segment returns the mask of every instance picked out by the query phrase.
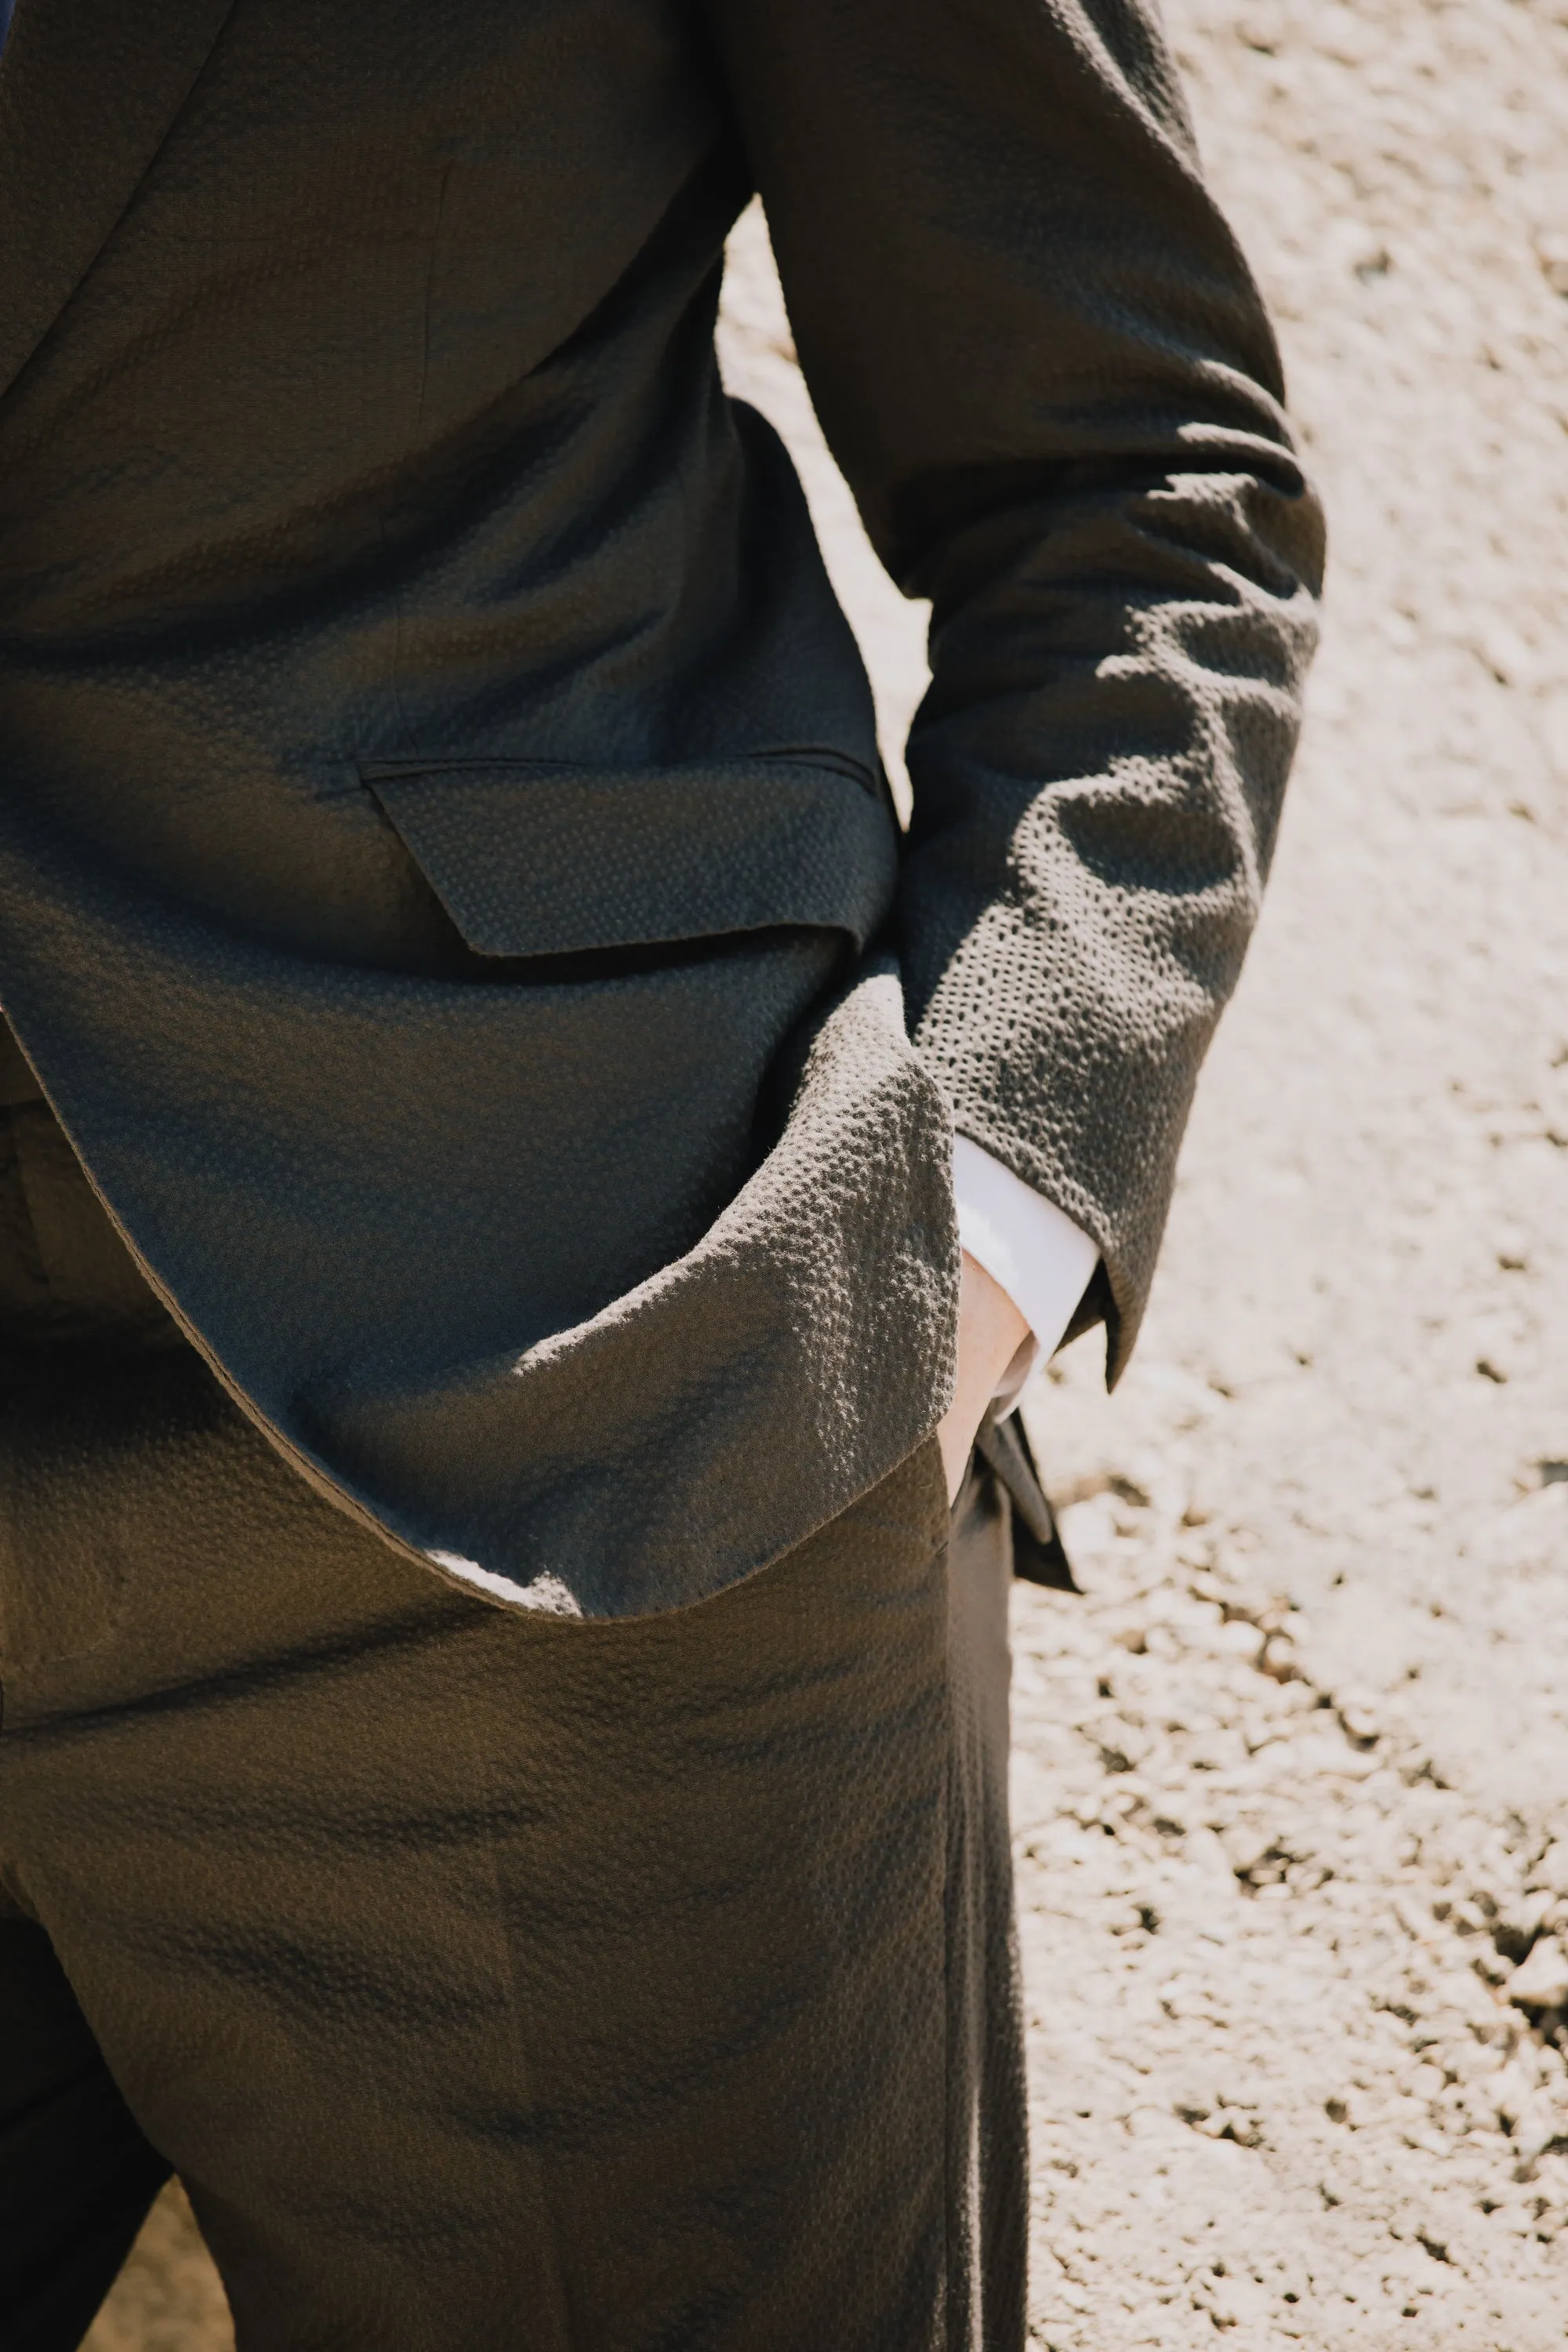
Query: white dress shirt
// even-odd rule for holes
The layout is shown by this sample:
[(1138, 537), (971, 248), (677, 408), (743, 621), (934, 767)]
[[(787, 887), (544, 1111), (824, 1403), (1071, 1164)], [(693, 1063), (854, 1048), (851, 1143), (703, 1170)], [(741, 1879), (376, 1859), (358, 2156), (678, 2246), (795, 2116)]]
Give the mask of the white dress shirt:
[(1055, 1351), (1099, 1263), (1099, 1246), (1073, 1221), (968, 1137), (954, 1137), (953, 1176), (960, 1244), (1010, 1297), (1029, 1326), (1030, 1336), (1008, 1366), (995, 1396), (999, 1403), (1009, 1403), (1020, 1391), (1037, 1361)]

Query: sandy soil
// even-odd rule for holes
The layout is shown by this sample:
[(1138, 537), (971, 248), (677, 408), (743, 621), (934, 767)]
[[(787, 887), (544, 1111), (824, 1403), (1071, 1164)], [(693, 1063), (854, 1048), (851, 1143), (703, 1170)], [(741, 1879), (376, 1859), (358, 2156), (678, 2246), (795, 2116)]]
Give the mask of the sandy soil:
[[(1182, 0), (1170, 11), (1210, 168), (1270, 296), (1336, 540), (1326, 640), (1268, 914), (1200, 1096), (1151, 1324), (1124, 1388), (1108, 1403), (1089, 1339), (1037, 1383), (1027, 1410), (1089, 1597), (1017, 1592), (1016, 1809), (1036, 2105), (1035, 2342), (1057, 2352), (1299, 2344), (1315, 2352), (1558, 2352), (1568, 2336), (1568, 53), (1566, 0)], [(726, 303), (725, 366), (795, 445), (894, 739), (922, 685), (921, 615), (888, 589), (813, 432), (756, 218), (738, 232)], [(181, 2205), (165, 2200), (90, 2340), (95, 2352), (217, 2352), (229, 2342), (219, 2295)]]

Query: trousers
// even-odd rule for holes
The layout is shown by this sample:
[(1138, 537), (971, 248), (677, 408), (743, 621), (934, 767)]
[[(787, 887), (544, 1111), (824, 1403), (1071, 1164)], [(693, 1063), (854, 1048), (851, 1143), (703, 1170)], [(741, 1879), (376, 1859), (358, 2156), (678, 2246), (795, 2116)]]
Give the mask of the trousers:
[(244, 2352), (1019, 2352), (1024, 2337), (1026, 2152), (1006, 1806), (1008, 1502), (980, 1464), (950, 1514), (934, 1440), (847, 1512), (771, 1567), (698, 1606), (637, 1621), (574, 1621), (511, 1612), (443, 1583), (335, 1511), (279, 1459), (142, 1286), (41, 1100), (0, 1108), (0, 2345), (37, 2352), (79, 2344), (163, 2179), (179, 2172), (223, 2277)]

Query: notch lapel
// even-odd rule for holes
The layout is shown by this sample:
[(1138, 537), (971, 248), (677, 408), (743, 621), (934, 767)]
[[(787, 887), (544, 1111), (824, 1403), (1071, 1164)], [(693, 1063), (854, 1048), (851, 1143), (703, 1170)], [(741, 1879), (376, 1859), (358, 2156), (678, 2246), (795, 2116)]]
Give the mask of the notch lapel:
[(161, 0), (156, 7), (132, 6), (127, 0), (19, 0), (0, 71), (0, 395), (8, 389), (62, 310), (120, 219), (195, 80), (234, 0)]

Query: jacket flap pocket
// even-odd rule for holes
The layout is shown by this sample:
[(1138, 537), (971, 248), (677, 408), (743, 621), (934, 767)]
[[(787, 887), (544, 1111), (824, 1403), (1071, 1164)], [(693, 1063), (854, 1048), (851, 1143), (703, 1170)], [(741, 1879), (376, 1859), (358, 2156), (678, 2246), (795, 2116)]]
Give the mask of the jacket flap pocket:
[(801, 752), (664, 768), (606, 768), (542, 761), (363, 764), (360, 774), (470, 947), (484, 955), (521, 956), (673, 941), (791, 924), (841, 928), (863, 947), (891, 904), (899, 837), (888, 798), (869, 777), (829, 753)]

